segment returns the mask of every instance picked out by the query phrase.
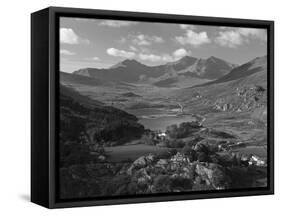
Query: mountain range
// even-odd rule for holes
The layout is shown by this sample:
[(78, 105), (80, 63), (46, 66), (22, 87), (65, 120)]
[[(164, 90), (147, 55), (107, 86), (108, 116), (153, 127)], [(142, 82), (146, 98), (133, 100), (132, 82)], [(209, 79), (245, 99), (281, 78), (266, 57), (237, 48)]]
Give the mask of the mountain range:
[(225, 83), (229, 81), (237, 80), (237, 82), (250, 83), (256, 82), (261, 83), (266, 83), (267, 60), (267, 56), (263, 56), (255, 58), (250, 61), (238, 66), (227, 62), (221, 59), (214, 57), (210, 57), (206, 59), (200, 59), (189, 56), (185, 56), (177, 61), (157, 66), (148, 66), (132, 59), (127, 59), (112, 66), (106, 69), (86, 68), (75, 71), (71, 73), (60, 72), (60, 80), (62, 84), (80, 86), (119, 86), (130, 89), (137, 87), (134, 85), (145, 84), (152, 86), (162, 87), (166, 88), (175, 87), (179, 88), (200, 87), (216, 84)]
[(202, 59), (189, 56), (186, 56), (176, 61), (168, 63), (163, 65), (155, 66), (148, 66), (137, 61), (133, 59), (127, 59), (114, 65), (111, 67), (106, 69), (86, 68), (77, 70), (72, 73), (78, 75), (94, 78), (99, 80), (110, 81), (137, 82), (151, 80), (155, 82), (161, 81), (175, 76), (194, 77), (201, 79), (205, 79), (212, 80), (217, 79), (225, 75), (238, 65), (230, 63), (226, 61), (213, 56), (206, 59)]

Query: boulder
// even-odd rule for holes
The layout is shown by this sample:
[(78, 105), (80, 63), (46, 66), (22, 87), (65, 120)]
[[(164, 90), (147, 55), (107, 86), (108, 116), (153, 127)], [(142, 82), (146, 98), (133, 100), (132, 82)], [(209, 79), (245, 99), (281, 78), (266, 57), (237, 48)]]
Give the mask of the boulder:
[(133, 162), (133, 164), (128, 168), (127, 173), (127, 174), (132, 175), (133, 171), (138, 169), (143, 168), (149, 165), (150, 165), (155, 162), (156, 158), (155, 155), (151, 154), (150, 154), (146, 156), (142, 156)]
[(183, 154), (182, 155), (179, 151), (177, 154), (172, 157), (171, 156), (171, 161), (175, 163), (188, 163), (190, 162), (188, 157)]
[(266, 165), (266, 161), (261, 158), (260, 157), (256, 155), (252, 155), (249, 160), (249, 165), (261, 166), (265, 166)]
[(195, 171), (198, 176), (206, 183), (204, 184), (210, 185), (215, 189), (226, 189), (228, 185), (228, 182), (227, 177), (225, 174), (223, 167), (217, 164), (213, 163), (198, 163), (196, 166)]
[(177, 170), (178, 171), (171, 175), (172, 180), (173, 179), (177, 179), (179, 178), (183, 179), (187, 179), (192, 180), (194, 177), (194, 170), (192, 166), (184, 166)]
[(207, 155), (205, 152), (198, 152), (197, 160), (200, 162), (209, 162), (210, 161), (210, 157), (209, 159), (208, 153)]
[(169, 163), (168, 159), (159, 159), (155, 166), (158, 167), (165, 169), (166, 167)]
[(107, 158), (103, 155), (101, 155), (97, 158), (101, 161), (105, 161), (106, 159)]
[(143, 168), (141, 169), (137, 171), (136, 170), (135, 177), (137, 179), (137, 183), (140, 184), (148, 184), (151, 179), (152, 179), (148, 174), (145, 168)]
[(171, 179), (169, 175), (160, 175), (156, 177), (153, 182), (153, 188), (154, 192), (170, 192), (171, 190), (171, 183), (172, 183)]
[(199, 152), (203, 152), (207, 154), (209, 153), (209, 149), (205, 141), (203, 142), (199, 142), (193, 147), (194, 151)]

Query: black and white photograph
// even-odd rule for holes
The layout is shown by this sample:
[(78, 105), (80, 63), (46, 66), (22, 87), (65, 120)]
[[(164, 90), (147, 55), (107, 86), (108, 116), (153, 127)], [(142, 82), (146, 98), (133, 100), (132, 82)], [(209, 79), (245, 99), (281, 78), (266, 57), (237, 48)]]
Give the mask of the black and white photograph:
[(3, 2), (0, 15), (2, 19), (1, 43), (1, 115), (1, 202), (0, 215), (57, 216), (108, 216), (177, 216), (181, 215), (212, 216), (260, 216), (275, 215), (280, 208), (281, 190), (280, 154), (281, 128), (281, 102), (279, 93), (281, 89), (280, 61), (276, 57), (281, 51), (281, 43), (277, 42), (281, 35), (281, 16), (278, 2), (273, 0), (261, 1), (187, 0), (157, 1), (104, 0), (100, 1), (36, 0), (22, 1), (12, 0)]
[(107, 197), (131, 195), (179, 193), (184, 192), (264, 188), (268, 186), (267, 171), (267, 40), (267, 29), (254, 28), (168, 23), (112, 20), (85, 18), (60, 17), (59, 31), (60, 47), (60, 94), (59, 169), (60, 199)]
[(260, 216), (275, 215), (280, 209), (281, 183), (281, 132), (281, 93), (281, 64), (277, 55), (281, 56), (281, 21), (280, 4), (277, 0), (253, 1), (198, 0), (194, 1), (178, 0), (168, 1), (94, 0), (71, 1), (65, 0), (2, 1), (1, 15), (1, 144), (0, 215), (55, 216), (178, 216), (182, 215), (207, 216)]

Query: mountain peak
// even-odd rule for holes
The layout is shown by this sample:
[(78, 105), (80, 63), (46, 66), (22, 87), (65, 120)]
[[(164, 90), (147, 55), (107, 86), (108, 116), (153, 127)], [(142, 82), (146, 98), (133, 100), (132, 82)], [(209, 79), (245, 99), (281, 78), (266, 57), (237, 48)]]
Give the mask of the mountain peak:
[(249, 62), (250, 63), (252, 64), (252, 67), (263, 67), (268, 64), (266, 64), (267, 62), (267, 57), (266, 55), (264, 56), (256, 57), (256, 58)]
[(208, 59), (201, 59), (187, 55), (178, 60), (163, 65), (153, 66), (149, 66), (142, 63), (137, 60), (133, 59), (124, 59), (116, 64), (108, 68), (104, 69), (99, 69), (91, 68), (93, 69), (80, 70), (74, 73), (81, 75), (97, 78), (101, 80), (112, 81), (116, 81), (137, 82), (141, 80), (149, 78), (158, 78), (162, 76), (167, 76), (172, 74), (177, 75), (188, 73), (194, 73), (194, 75), (203, 79), (211, 79), (213, 80), (223, 76), (227, 73), (233, 68), (233, 64), (231, 64), (221, 59), (212, 56)]
[(138, 63), (140, 64), (137, 60), (133, 59), (126, 59), (123, 61), (121, 61), (125, 64)]
[(186, 64), (184, 65), (188, 64), (186, 65), (193, 64), (197, 59), (194, 57), (190, 56), (186, 55), (187, 56), (184, 56), (178, 60), (174, 62), (173, 62), (168, 63), (174, 65), (181, 64)]
[(214, 62), (218, 61), (222, 61), (226, 62), (226, 61), (214, 56), (211, 56), (205, 60), (210, 61), (214, 61)]
[(193, 60), (197, 58), (187, 55), (185, 56), (184, 56), (180, 59), (178, 60), (181, 61)]
[(228, 73), (221, 77), (213, 81), (205, 83), (198, 86), (205, 86), (213, 84), (222, 83), (237, 80), (250, 76), (257, 73), (264, 74), (266, 74), (267, 68), (267, 61), (266, 56), (261, 56), (263, 57), (257, 57), (246, 63), (234, 68)]
[(140, 66), (138, 65), (144, 66), (145, 66), (145, 65), (141, 63), (134, 59), (126, 59), (116, 64), (109, 68), (113, 69), (111, 68), (125, 67)]
[(252, 60), (252, 62), (261, 61), (267, 61), (267, 55), (263, 55), (265, 56), (256, 57), (256, 58)]
[(233, 68), (239, 66), (236, 64), (234, 64), (224, 60), (220, 58), (214, 56), (210, 56), (210, 57), (206, 59), (207, 62), (217, 64), (226, 64), (230, 67)]
[(218, 58), (214, 56), (211, 56), (207, 59), (214, 60), (218, 59)]

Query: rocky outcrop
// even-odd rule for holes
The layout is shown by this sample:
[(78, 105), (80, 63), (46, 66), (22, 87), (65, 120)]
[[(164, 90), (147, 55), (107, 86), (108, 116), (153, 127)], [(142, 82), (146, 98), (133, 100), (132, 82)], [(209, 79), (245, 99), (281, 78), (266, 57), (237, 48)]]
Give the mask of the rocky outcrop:
[(233, 106), (232, 104), (228, 103), (223, 103), (221, 104), (215, 103), (214, 109), (215, 107), (216, 110), (225, 111), (223, 112), (231, 110)]
[(175, 192), (180, 191), (191, 190), (194, 185), (199, 183), (207, 187), (215, 189), (224, 189), (228, 187), (228, 180), (223, 168), (218, 164), (195, 161), (191, 162), (188, 156), (178, 153), (177, 154), (168, 159), (155, 159), (156, 157), (152, 155), (143, 156), (134, 161), (127, 171), (127, 174), (131, 176), (130, 178), (138, 184), (138, 193), (147, 193), (170, 192)]
[(156, 158), (155, 155), (151, 154), (150, 154), (146, 156), (142, 156), (133, 162), (129, 169), (128, 168), (127, 172), (130, 176), (133, 172), (135, 170), (146, 167), (149, 165), (150, 165), (154, 162)]
[(262, 86), (256, 85), (252, 85), (254, 86), (244, 87), (237, 87), (235, 91), (232, 95), (227, 95), (229, 96), (217, 99), (212, 107), (216, 110), (225, 112), (230, 111), (234, 111), (239, 112), (253, 110), (264, 107), (266, 107), (267, 103), (266, 95), (267, 89)]
[(199, 178), (207, 185), (213, 187), (213, 188), (218, 190), (220, 189), (224, 189), (228, 188), (229, 184), (229, 180), (226, 175), (223, 167), (217, 164), (213, 163), (197, 163), (196, 166), (195, 171)]
[(231, 188), (247, 188), (259, 186), (266, 186), (266, 161), (255, 155), (249, 155), (227, 151), (223, 152), (211, 151), (209, 146), (210, 142), (202, 142), (202, 140), (192, 146), (193, 147), (183, 153), (178, 153), (167, 158), (160, 157), (153, 154), (143, 155), (131, 163), (111, 163), (104, 161), (101, 163), (74, 165), (66, 168), (62, 168), (60, 173), (62, 181), (66, 184), (62, 184), (62, 194), (64, 198), (83, 197), (92, 197), (118, 195), (147, 194), (191, 191), (220, 190)]

